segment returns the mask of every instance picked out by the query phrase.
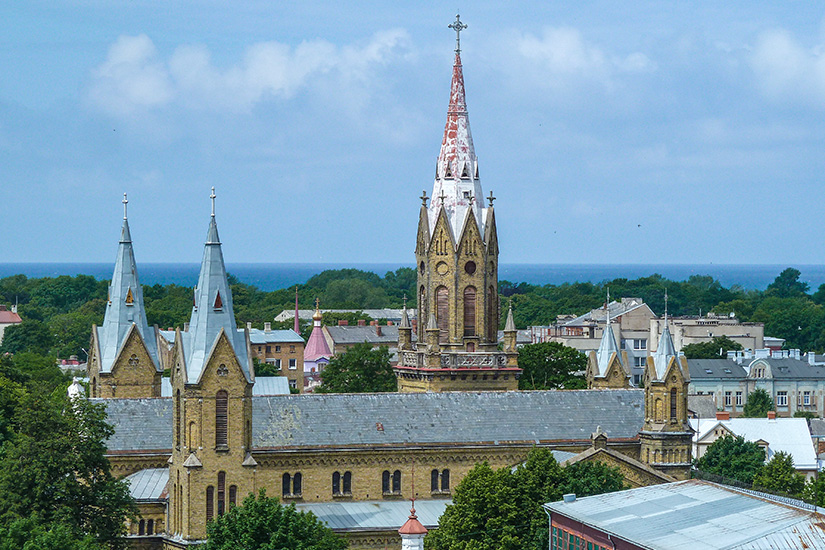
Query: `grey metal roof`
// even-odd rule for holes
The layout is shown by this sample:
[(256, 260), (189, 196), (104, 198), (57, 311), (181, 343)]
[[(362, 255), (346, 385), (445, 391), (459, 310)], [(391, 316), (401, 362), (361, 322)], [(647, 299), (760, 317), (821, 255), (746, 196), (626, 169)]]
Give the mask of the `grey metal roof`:
[(169, 468), (154, 468), (141, 470), (124, 478), (130, 487), (130, 493), (133, 498), (137, 500), (159, 500), (165, 489), (168, 481), (169, 472)]
[(97, 336), (101, 372), (110, 372), (115, 361), (133, 324), (142, 338), (156, 369), (161, 368), (158, 359), (156, 340), (153, 330), (149, 327), (146, 316), (141, 285), (139, 283), (128, 222), (124, 215), (122, 232), (112, 278), (108, 291), (108, 298), (103, 323), (98, 329)]
[(747, 372), (743, 367), (734, 361), (726, 359), (687, 359), (691, 381), (711, 378), (715, 379), (719, 378), (724, 379), (743, 379), (747, 377)]
[(173, 419), (172, 400), (161, 398), (147, 398), (143, 399), (94, 399), (90, 401), (106, 404), (108, 416), (108, 422), (114, 426), (115, 434), (106, 442), (109, 452), (121, 452), (138, 451), (142, 452), (171, 450), (173, 439)]
[(814, 419), (810, 419), (808, 423), (811, 435), (820, 437), (825, 436), (825, 419), (816, 418)]
[(394, 344), (398, 342), (398, 325), (383, 325), (379, 327), (381, 331), (381, 335), (377, 334), (376, 326), (329, 326), (325, 327), (333, 341), (337, 344), (351, 344), (367, 342), (374, 344)]
[(688, 394), (688, 410), (696, 414), (698, 418), (702, 419), (707, 418), (716, 418), (717, 409), (713, 395), (702, 395)]
[(644, 419), (644, 392), (635, 390), (407, 393), (369, 394), (317, 394), (253, 398), (253, 448), (303, 446), (380, 445), (385, 444), (437, 444), (515, 441), (587, 440), (598, 425), (612, 438), (634, 438), (642, 427)]
[(233, 308), (231, 292), (227, 278), (217, 226), (213, 211), (207, 235), (198, 283), (195, 289), (195, 300), (190, 320), (189, 331), (181, 334), (181, 338), (188, 381), (192, 383), (197, 382), (221, 331), (227, 334), (243, 371), (249, 377), (250, 359), (247, 352), (247, 344), (245, 333), (237, 330)]
[[(269, 377), (256, 377), (253, 389), (253, 396), (288, 395), (290, 394), (288, 378), (284, 376), (273, 376)], [(172, 387), (170, 378), (163, 377), (161, 385), (161, 397), (173, 397)]]
[(621, 302), (611, 301), (606, 312), (604, 307), (594, 309), (584, 314), (561, 324), (567, 326), (578, 326), (584, 324), (605, 322), (607, 314), (614, 319), (617, 317), (630, 312), (646, 305), (641, 298), (623, 298)]
[(644, 548), (660, 550), (728, 550), (796, 548), (825, 549), (825, 532), (819, 524), (821, 518), (806, 509), (777, 503), (767, 495), (756, 496), (717, 484), (696, 480), (689, 480), (581, 498), (569, 503), (556, 502), (543, 505), (552, 513), (557, 513)]
[[(332, 312), (337, 313), (362, 313), (374, 319), (384, 319), (392, 321), (400, 321), (402, 317), (403, 308), (382, 308), (378, 309), (321, 309), (322, 313)], [(294, 309), (284, 310), (273, 319), (276, 321), (284, 321), (294, 319)], [(316, 309), (299, 309), (299, 320), (312, 320)], [(414, 308), (408, 308), (407, 311), (409, 319), (415, 318), (418, 311)]]
[[(304, 343), (303, 338), (292, 329), (280, 329), (267, 331), (253, 328), (249, 329), (250, 343), (254, 344), (287, 343)], [(242, 332), (241, 328), (238, 332)]]
[(791, 358), (760, 358), (750, 362), (750, 368), (756, 363), (765, 363), (769, 365), (771, 374), (773, 378), (782, 379), (825, 379), (825, 366), (811, 365), (808, 362)]
[[(335, 531), (387, 530), (398, 529), (405, 523), (410, 514), (410, 501), (362, 501), (358, 502), (304, 503), (295, 504), (297, 509), (303, 511), (310, 511)], [(447, 505), (451, 504), (451, 500), (416, 500), (415, 505), (416, 514), (419, 520), (425, 527), (432, 528), (437, 527), (439, 518), (443, 513)]]

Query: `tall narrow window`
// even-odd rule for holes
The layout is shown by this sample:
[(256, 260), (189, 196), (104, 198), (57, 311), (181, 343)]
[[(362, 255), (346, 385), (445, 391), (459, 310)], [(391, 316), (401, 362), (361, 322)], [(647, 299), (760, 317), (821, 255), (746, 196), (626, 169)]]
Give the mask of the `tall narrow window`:
[(145, 520), (141, 519), (139, 523), (138, 535), (141, 536), (145, 534)]
[(449, 469), (444, 469), (441, 474), (441, 492), (449, 492), (450, 488), (450, 473)]
[(181, 432), (181, 399), (180, 390), (177, 390), (176, 394), (175, 407), (175, 443), (176, 447), (180, 448)]
[(332, 476), (332, 494), (337, 495), (341, 494), (340, 485), (341, 478), (340, 473), (336, 471)]
[(447, 288), (443, 286), (441, 286), (436, 289), (436, 321), (439, 332), (439, 342), (448, 342), (449, 326), (449, 292)]
[(150, 518), (147, 522), (147, 535), (153, 535), (154, 533), (154, 520)]
[(487, 300), (487, 319), (485, 320), (487, 328), (487, 340), (494, 343), (497, 339), (498, 322), (497, 309), (497, 299), (495, 290), (493, 286), (488, 287)]
[(225, 495), (226, 473), (222, 471), (218, 473), (217, 500), (217, 512), (219, 516), (223, 515), (225, 511)]
[(300, 472), (294, 474), (293, 479), (293, 496), (301, 496), (302, 492), (302, 475)]
[(389, 471), (385, 470), (382, 474), (382, 492), (385, 494), (390, 492), (390, 487), (391, 487), (390, 483), (391, 475)]
[(400, 470), (394, 470), (392, 478), (392, 493), (401, 493), (401, 474)]
[(467, 287), (464, 291), (463, 301), (464, 319), (464, 336), (476, 336), (476, 289), (473, 287)]
[(206, 521), (208, 522), (212, 520), (214, 516), (214, 486), (208, 486), (206, 490)]
[(228, 427), (228, 393), (224, 390), (220, 390), (216, 396), (216, 433), (216, 447), (226, 447), (228, 443), (227, 431)]
[(237, 486), (235, 485), (231, 485), (229, 489), (229, 505), (234, 507), (237, 503)]
[(419, 341), (423, 341), (426, 327), (429, 319), (429, 314), (427, 309), (426, 294), (425, 287), (421, 286), (419, 291), (418, 328), (419, 336), (418, 334)]
[(282, 496), (287, 497), (291, 495), (291, 477), (289, 473), (284, 473), (282, 477)]
[(343, 494), (347, 495), (351, 495), (352, 491), (352, 473), (348, 471), (343, 474), (342, 489)]
[(670, 390), (670, 418), (675, 421), (677, 418), (677, 391), (675, 387)]
[(439, 472), (436, 468), (431, 471), (431, 492), (437, 492), (439, 489)]

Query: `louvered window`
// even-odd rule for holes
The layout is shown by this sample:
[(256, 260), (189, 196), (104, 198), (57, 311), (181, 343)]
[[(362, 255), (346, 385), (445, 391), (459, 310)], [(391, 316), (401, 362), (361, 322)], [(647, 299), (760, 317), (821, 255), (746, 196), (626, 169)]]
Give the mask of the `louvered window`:
[(467, 287), (464, 291), (463, 303), (464, 315), (464, 336), (476, 336), (476, 289), (473, 287)]
[(671, 420), (677, 420), (677, 391), (675, 387), (670, 390), (670, 416)]
[(230, 506), (233, 506), (237, 504), (237, 487), (236, 485), (232, 485), (229, 489), (229, 502)]
[(217, 501), (217, 512), (219, 516), (224, 514), (225, 510), (225, 495), (226, 473), (222, 471), (218, 473)]
[(208, 486), (206, 490), (206, 521), (208, 522), (212, 520), (214, 516), (214, 486)]
[(436, 320), (439, 331), (439, 342), (447, 342), (448, 338), (449, 312), (449, 292), (447, 288), (443, 286), (439, 286), (436, 291), (436, 310), (437, 318)]
[(227, 434), (228, 426), (228, 394), (225, 390), (221, 390), (217, 393), (216, 400), (216, 447), (224, 447), (228, 446), (228, 438)]

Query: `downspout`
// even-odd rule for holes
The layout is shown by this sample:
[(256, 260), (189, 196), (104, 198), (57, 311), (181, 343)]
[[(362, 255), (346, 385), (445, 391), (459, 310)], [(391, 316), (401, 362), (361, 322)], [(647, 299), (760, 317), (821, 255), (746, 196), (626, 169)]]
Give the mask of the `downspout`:
[(612, 538), (610, 534), (607, 534), (608, 539), (610, 542), (612, 546), (613, 550), (616, 550), (616, 546), (614, 540), (613, 542)]
[(548, 550), (552, 550), (552, 518), (551, 514), (546, 508), (542, 507), (542, 510), (547, 514), (548, 518), (548, 536), (549, 534), (548, 543)]

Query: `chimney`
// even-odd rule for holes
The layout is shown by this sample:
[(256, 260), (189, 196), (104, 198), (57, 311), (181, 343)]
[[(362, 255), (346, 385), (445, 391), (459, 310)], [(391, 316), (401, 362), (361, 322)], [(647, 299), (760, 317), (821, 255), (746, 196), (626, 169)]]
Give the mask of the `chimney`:
[(5, 305), (0, 304), (0, 311), (7, 311), (7, 309)]
[(719, 420), (730, 420), (730, 412), (726, 411), (717, 411), (716, 414), (716, 419)]
[(387, 326), (393, 326), (393, 322), (389, 320), (387, 322)]
[(380, 337), (382, 334), (381, 327), (376, 321), (375, 326), (376, 335)]
[(370, 322), (370, 326), (374, 326), (376, 325), (376, 321), (375, 320), (371, 320)]
[(812, 350), (807, 353), (807, 357), (809, 365), (815, 365), (815, 354)]
[(190, 331), (189, 330), (189, 322), (185, 322), (184, 325), (183, 331), (186, 332)]
[(576, 496), (573, 492), (568, 494), (564, 494), (563, 497), (563, 501), (566, 503), (571, 503), (576, 501)]
[(252, 328), (252, 324), (251, 322), (247, 322), (246, 325), (247, 330), (251, 330)]
[(774, 411), (768, 411), (767, 414), (767, 418), (770, 420), (776, 420), (776, 412)]
[(339, 320), (338, 322), (338, 326), (348, 326), (348, 320)]
[(267, 333), (271, 332), (271, 322), (265, 322), (264, 325), (264, 329)]
[(362, 319), (359, 319), (357, 322), (358, 326), (365, 326), (366, 324), (366, 320)]

